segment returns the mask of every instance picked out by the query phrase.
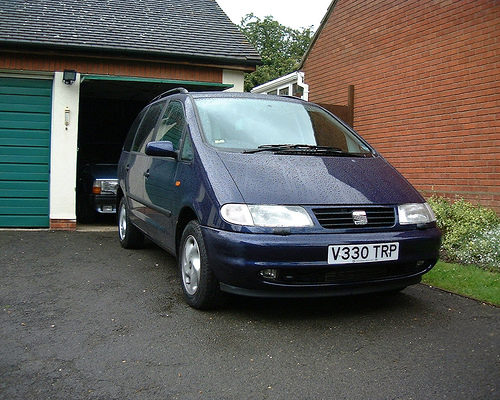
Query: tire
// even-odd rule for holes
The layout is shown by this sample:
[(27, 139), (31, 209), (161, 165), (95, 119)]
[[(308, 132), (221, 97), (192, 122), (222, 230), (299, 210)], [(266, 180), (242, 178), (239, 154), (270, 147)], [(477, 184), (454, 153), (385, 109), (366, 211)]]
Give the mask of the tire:
[(117, 215), (118, 225), (118, 234), (120, 243), (122, 247), (127, 249), (142, 248), (144, 241), (144, 234), (136, 227), (131, 223), (128, 213), (128, 208), (126, 202), (125, 197), (122, 197), (120, 201), (119, 207)]
[(206, 250), (200, 227), (198, 222), (193, 220), (188, 223), (183, 231), (178, 254), (178, 267), (180, 275), (181, 286), (187, 303), (192, 307), (198, 309), (209, 309), (214, 307), (220, 301), (221, 295), (219, 284), (208, 263)]

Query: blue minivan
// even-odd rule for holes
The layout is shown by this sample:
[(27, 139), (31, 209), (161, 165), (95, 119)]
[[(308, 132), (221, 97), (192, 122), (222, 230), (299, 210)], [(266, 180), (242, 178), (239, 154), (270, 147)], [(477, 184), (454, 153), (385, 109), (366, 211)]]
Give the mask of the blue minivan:
[(441, 239), (432, 210), (422, 197), (392, 166), (352, 129), (335, 116), (317, 105), (294, 98), (244, 93), (210, 92), (190, 93), (181, 87), (160, 95), (141, 111), (131, 127), (123, 148), (118, 168), (119, 185), (117, 195), (119, 241), (124, 248), (139, 248), (146, 236), (177, 258), (181, 284), (187, 303), (193, 307), (203, 309), (215, 306), (222, 292), (259, 297), (314, 297), (400, 290), (419, 281), (436, 263)]

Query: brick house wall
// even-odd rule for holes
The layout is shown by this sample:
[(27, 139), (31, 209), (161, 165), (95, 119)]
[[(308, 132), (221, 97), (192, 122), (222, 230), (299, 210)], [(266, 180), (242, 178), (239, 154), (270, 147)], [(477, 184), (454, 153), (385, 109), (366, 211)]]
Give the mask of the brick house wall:
[(426, 196), (437, 194), (452, 197), (459, 196), (500, 210), (500, 2), (495, 0), (466, 0), (462, 1), (440, 0), (377, 0), (371, 1), (339, 0), (332, 6), (303, 62), (302, 68), (310, 91), (309, 99), (314, 102), (336, 104), (344, 104), (347, 97), (347, 86), (355, 85), (354, 128), (365, 138)]

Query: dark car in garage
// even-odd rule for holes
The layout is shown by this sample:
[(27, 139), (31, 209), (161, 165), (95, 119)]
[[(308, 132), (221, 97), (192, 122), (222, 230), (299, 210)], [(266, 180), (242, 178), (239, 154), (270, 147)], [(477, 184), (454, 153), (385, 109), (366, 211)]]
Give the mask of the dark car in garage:
[(86, 164), (80, 170), (78, 174), (77, 197), (77, 214), (80, 222), (93, 222), (99, 214), (112, 214), (116, 213), (116, 196), (118, 184), (117, 173), (117, 164)]

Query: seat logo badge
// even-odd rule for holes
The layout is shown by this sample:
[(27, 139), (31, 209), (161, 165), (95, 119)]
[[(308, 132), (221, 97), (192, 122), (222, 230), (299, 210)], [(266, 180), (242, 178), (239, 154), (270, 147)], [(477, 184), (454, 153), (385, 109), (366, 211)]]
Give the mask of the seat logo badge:
[(368, 223), (368, 221), (367, 216), (365, 211), (353, 211), (352, 214), (353, 221), (355, 225), (367, 225)]

